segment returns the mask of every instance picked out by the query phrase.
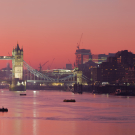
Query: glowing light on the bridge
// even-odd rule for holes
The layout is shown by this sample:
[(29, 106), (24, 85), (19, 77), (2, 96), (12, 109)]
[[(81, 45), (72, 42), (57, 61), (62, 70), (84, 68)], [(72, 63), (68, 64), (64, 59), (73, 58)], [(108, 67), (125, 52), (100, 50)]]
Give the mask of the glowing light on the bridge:
[(20, 84), (20, 82), (17, 82), (18, 87)]

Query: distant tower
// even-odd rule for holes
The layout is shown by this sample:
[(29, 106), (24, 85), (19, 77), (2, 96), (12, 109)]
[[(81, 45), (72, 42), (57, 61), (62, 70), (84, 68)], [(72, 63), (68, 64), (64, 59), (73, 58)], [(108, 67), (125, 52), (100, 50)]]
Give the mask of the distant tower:
[(12, 61), (12, 78), (19, 78), (21, 81), (23, 78), (23, 49), (24, 48), (20, 49), (18, 42), (17, 45), (18, 46), (14, 49), (13, 47), (12, 56), (14, 56), (14, 59)]

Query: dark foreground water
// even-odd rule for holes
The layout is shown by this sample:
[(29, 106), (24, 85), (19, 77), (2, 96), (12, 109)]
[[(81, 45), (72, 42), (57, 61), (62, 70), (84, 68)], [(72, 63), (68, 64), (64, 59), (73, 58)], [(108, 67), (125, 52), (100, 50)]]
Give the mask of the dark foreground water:
[[(0, 90), (0, 106), (7, 107), (9, 111), (4, 113), (0, 112), (0, 135), (135, 135), (135, 97), (124, 97), (105, 95), (96, 95), (85, 93), (81, 95), (77, 94), (74, 94), (70, 92), (56, 91), (46, 91), (48, 90), (37, 91), (27, 90), (26, 92), (27, 96), (20, 96), (20, 92), (13, 92), (6, 90)], [(76, 101), (75, 103), (71, 103), (63, 102), (64, 99), (75, 99)]]

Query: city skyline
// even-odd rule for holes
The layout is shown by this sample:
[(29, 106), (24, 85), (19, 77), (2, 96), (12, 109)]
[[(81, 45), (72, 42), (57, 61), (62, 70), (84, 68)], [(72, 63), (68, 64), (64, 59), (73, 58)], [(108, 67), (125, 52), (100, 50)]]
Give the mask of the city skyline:
[[(80, 45), (80, 49), (90, 49), (93, 54), (102, 54), (115, 53), (122, 50), (128, 50), (135, 53), (134, 45), (135, 43), (134, 34), (135, 36), (135, 11), (134, 6), (135, 2), (131, 0), (129, 1), (124, 0), (114, 1), (110, 0), (110, 1), (105, 0), (101, 1), (98, 0), (94, 1), (93, 0), (89, 1), (75, 0), (65, 1), (59, 0), (43, 1), (41, 0), (37, 2), (36, 0), (19, 1), (15, 0), (11, 1), (8, 0), (0, 2), (0, 14), (1, 20), (0, 31), (0, 56), (7, 56), (12, 54), (12, 50), (18, 42), (21, 48), (23, 45), (24, 53), (24, 60), (34, 68), (38, 69), (40, 63), (43, 64), (47, 61), (50, 61), (45, 65), (45, 69), (53, 62), (52, 67), (53, 68), (64, 68), (69, 61), (73, 64), (75, 61), (75, 52), (77, 48), (77, 43), (79, 43), (82, 32), (83, 36)], [(4, 68), (7, 61), (0, 60), (0, 68)]]

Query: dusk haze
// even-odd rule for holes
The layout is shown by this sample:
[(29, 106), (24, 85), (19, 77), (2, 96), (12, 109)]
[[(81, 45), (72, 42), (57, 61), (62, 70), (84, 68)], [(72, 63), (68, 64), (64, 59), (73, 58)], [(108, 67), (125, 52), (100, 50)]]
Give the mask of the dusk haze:
[[(11, 55), (12, 50), (16, 45), (18, 41), (20, 47), (23, 47), (24, 51), (24, 60), (32, 66), (33, 68), (38, 69), (39, 63), (43, 64), (47, 61), (49, 61), (44, 67), (46, 70), (53, 60), (52, 68), (61, 68), (65, 67), (66, 63), (69, 63), (68, 58), (73, 65), (75, 61), (75, 52), (77, 48), (77, 44), (80, 40), (81, 35), (83, 32), (83, 36), (80, 44), (80, 48), (90, 49), (92, 54), (102, 54), (115, 53), (122, 50), (128, 50), (135, 53), (135, 47), (134, 49), (135, 41), (135, 7), (134, 9), (135, 1), (133, 0), (63, 0), (25, 0), (22, 1), (18, 0), (1, 0), (0, 3), (0, 50), (1, 56), (6, 56)], [(5, 67), (7, 62), (8, 61), (0, 61), (0, 68)], [(56, 59), (53, 61), (54, 57)]]

